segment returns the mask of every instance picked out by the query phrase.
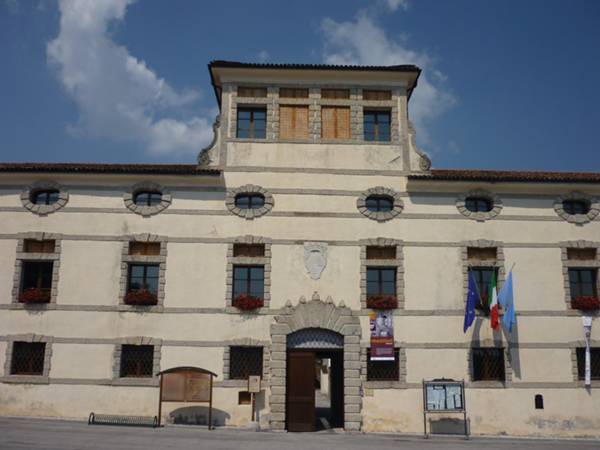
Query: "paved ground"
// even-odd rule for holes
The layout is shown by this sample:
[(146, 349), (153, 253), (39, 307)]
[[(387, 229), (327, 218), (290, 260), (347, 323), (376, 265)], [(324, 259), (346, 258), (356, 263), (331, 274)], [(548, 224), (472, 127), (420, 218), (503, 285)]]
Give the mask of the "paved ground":
[(0, 418), (0, 450), (101, 450), (162, 450), (169, 449), (186, 450), (190, 449), (239, 450), (355, 450), (361, 449), (388, 450), (498, 450), (502, 449), (551, 450), (599, 450), (600, 441), (551, 440), (524, 440), (489, 438), (475, 438), (468, 441), (458, 438), (444, 438), (438, 437), (427, 440), (421, 438), (371, 434), (338, 434), (331, 432), (309, 433), (289, 433), (256, 432), (222, 429), (211, 431), (197, 427), (173, 426), (160, 429), (104, 426), (89, 426), (85, 423), (47, 420), (31, 420)]

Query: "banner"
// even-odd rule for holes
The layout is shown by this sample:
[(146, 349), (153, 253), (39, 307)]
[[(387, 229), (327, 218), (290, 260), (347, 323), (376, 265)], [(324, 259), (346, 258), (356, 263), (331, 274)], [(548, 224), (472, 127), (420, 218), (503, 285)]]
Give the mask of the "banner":
[(587, 386), (591, 386), (591, 372), (590, 349), (590, 343), (592, 322), (592, 318), (588, 316), (583, 316), (582, 319), (584, 331), (585, 343), (585, 369), (584, 384)]
[(370, 313), (370, 360), (375, 361), (394, 361), (394, 348), (393, 325), (393, 313), (391, 312), (380, 311)]

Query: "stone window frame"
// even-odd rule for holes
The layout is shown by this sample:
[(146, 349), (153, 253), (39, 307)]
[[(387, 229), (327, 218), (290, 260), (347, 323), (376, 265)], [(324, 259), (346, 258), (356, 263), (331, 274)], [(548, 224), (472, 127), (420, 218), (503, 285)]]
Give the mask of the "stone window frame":
[[(570, 223), (573, 223), (577, 225), (582, 225), (590, 222), (596, 219), (596, 218), (600, 213), (600, 199), (580, 191), (572, 191), (572, 192), (562, 195), (556, 198), (554, 204), (554, 209), (557, 215), (564, 220)], [(580, 200), (589, 203), (590, 209), (587, 214), (578, 214), (572, 215), (565, 212), (562, 202), (567, 200)]]
[[(258, 311), (269, 308), (271, 296), (270, 290), (271, 286), (271, 239), (258, 236), (248, 235), (235, 238), (228, 243), (227, 253), (226, 274), (226, 297), (225, 301), (227, 312), (232, 313), (245, 314), (252, 313), (247, 311), (241, 311), (234, 307), (232, 303), (233, 289), (233, 269), (234, 265), (264, 265), (264, 295), (263, 299), (264, 303), (263, 307), (255, 311)], [(264, 244), (264, 257), (234, 257), (234, 244)]]
[[(361, 194), (357, 200), (357, 208), (361, 214), (370, 219), (380, 222), (384, 222), (392, 219), (400, 215), (404, 208), (404, 203), (399, 193), (393, 189), (381, 186), (377, 186), (366, 190)], [(370, 196), (375, 196), (373, 195), (382, 196), (387, 196), (393, 198), (393, 210), (386, 212), (376, 212), (368, 210), (366, 206), (366, 199)]]
[[(360, 271), (360, 301), (362, 310), (370, 309), (367, 306), (367, 266), (386, 267), (392, 267), (396, 268), (396, 295), (398, 302), (397, 309), (401, 310), (405, 308), (404, 281), (404, 264), (403, 241), (401, 240), (379, 237), (379, 238), (360, 240), (360, 260), (361, 264)], [(388, 247), (392, 246), (396, 248), (396, 259), (367, 259), (367, 246)]]
[(267, 387), (269, 382), (269, 378), (271, 371), (270, 359), (271, 347), (268, 342), (254, 339), (252, 338), (240, 338), (225, 342), (226, 345), (223, 348), (223, 387), (235, 387), (242, 388), (247, 387), (249, 381), (245, 380), (231, 379), (229, 374), (230, 362), (230, 347), (262, 347), (263, 351), (263, 372), (261, 376), (261, 390)]
[(397, 343), (393, 346), (398, 349), (399, 361), (398, 360), (399, 368), (399, 376), (398, 380), (367, 380), (367, 360), (368, 350), (370, 347), (370, 343), (361, 343), (360, 362), (361, 360), (361, 376), (362, 384), (364, 389), (393, 389), (406, 388), (407, 366), (406, 348)]
[[(6, 338), (7, 345), (6, 346), (4, 376), (3, 382), (25, 383), (32, 384), (50, 384), (49, 375), (51, 366), (52, 346), (54, 338), (51, 336), (47, 336), (31, 333), (26, 334), (8, 335)], [(13, 350), (14, 342), (41, 343), (46, 343), (44, 356), (43, 371), (42, 375), (31, 375), (11, 374)]]
[[(460, 195), (456, 200), (456, 206), (459, 212), (460, 213), (467, 218), (481, 222), (493, 219), (499, 215), (503, 207), (503, 203), (499, 196), (489, 191), (482, 189), (476, 189)], [(492, 206), (491, 210), (487, 212), (473, 212), (468, 210), (465, 204), (468, 197), (478, 197), (483, 198), (491, 202)]]
[[(577, 362), (577, 354), (576, 352), (577, 348), (585, 348), (586, 345), (584, 339), (579, 341), (575, 341), (570, 343), (571, 357), (572, 371), (573, 381), (577, 388), (578, 387), (585, 388), (585, 381), (579, 379), (578, 367)], [(600, 340), (596, 340), (590, 339), (590, 348), (595, 347), (600, 347)], [(596, 388), (600, 387), (600, 380), (591, 379), (591, 387)]]
[[(61, 234), (41, 232), (28, 232), (19, 234), (19, 238), (17, 243), (15, 264), (11, 299), (13, 304), (19, 304), (31, 308), (42, 308), (49, 304), (53, 304), (57, 303), (60, 268), (61, 240)], [(23, 265), (23, 261), (52, 261), (53, 263), (50, 301), (48, 303), (30, 304), (26, 304), (20, 303), (18, 299), (21, 289)], [(54, 253), (34, 253), (24, 252), (25, 241), (30, 239), (35, 240), (53, 240), (55, 243)]]
[[(130, 337), (118, 338), (114, 348), (113, 357), (113, 371), (111, 385), (132, 386), (159, 386), (159, 378), (157, 375), (160, 370), (162, 339), (149, 337), (137, 336), (139, 337)], [(153, 365), (153, 373), (152, 377), (143, 378), (125, 377), (120, 377), (120, 369), (122, 349), (123, 345), (150, 345), (154, 346)]]
[[(168, 237), (145, 233), (127, 236), (123, 238), (121, 257), (121, 270), (119, 296), (119, 310), (126, 311), (161, 311), (163, 306), (165, 297), (166, 272), (167, 250)], [(157, 305), (129, 305), (124, 302), (124, 298), (127, 292), (129, 265), (138, 263), (141, 264), (157, 264), (159, 267), (159, 276), (157, 298)], [(130, 242), (160, 243), (160, 255), (129, 255)]]
[[(480, 387), (498, 388), (499, 387), (506, 388), (511, 386), (513, 379), (513, 371), (511, 361), (511, 348), (509, 344), (504, 345), (501, 341), (485, 339), (484, 340), (471, 342), (467, 350), (468, 378), (470, 385)], [(503, 358), (505, 374), (505, 378), (504, 381), (487, 380), (473, 380), (474, 369), (473, 366), (472, 352), (473, 348), (501, 348), (503, 351)]]
[[(463, 290), (462, 297), (465, 304), (468, 291), (468, 272), (470, 267), (488, 267), (497, 269), (497, 289), (500, 290), (504, 283), (506, 275), (505, 270), (505, 259), (503, 245), (504, 244), (500, 241), (483, 240), (465, 241), (461, 243), (461, 256), (463, 276)], [(485, 260), (480, 261), (476, 264), (470, 264), (468, 257), (468, 248), (496, 248), (496, 257), (495, 261)], [(482, 315), (483, 313), (476, 309), (476, 315)]]
[[(230, 139), (247, 142), (264, 142), (273, 141), (278, 134), (279, 114), (275, 99), (278, 95), (278, 87), (273, 86), (262, 83), (244, 83), (243, 87), (260, 87), (267, 88), (267, 97), (238, 97), (238, 84), (232, 84), (227, 86), (230, 98), (229, 119), (229, 133)], [(266, 108), (266, 123), (265, 138), (237, 138), (237, 114), (238, 106), (243, 107), (262, 107)]]
[[(579, 311), (573, 309), (571, 304), (570, 285), (569, 276), (568, 272), (570, 268), (592, 269), (596, 269), (598, 272), (596, 279), (596, 290), (600, 295), (600, 242), (589, 241), (585, 240), (579, 240), (575, 241), (568, 241), (560, 242), (563, 280), (566, 309), (568, 310)], [(596, 249), (596, 260), (568, 260), (568, 249), (572, 249)], [(581, 311), (582, 316), (586, 314), (586, 311)]]
[[(172, 202), (172, 193), (157, 183), (150, 181), (144, 181), (134, 185), (127, 189), (123, 196), (125, 206), (131, 211), (144, 217), (149, 217), (160, 213), (169, 207)], [(153, 206), (140, 206), (135, 204), (134, 200), (136, 195), (143, 191), (156, 191), (161, 192), (161, 200), (160, 204)]]
[[(270, 212), (274, 206), (274, 199), (272, 194), (261, 186), (251, 184), (247, 184), (236, 188), (232, 188), (227, 190), (225, 202), (227, 209), (233, 214), (246, 219), (249, 220), (263, 216)], [(253, 209), (243, 209), (236, 206), (235, 201), (236, 196), (242, 194), (255, 194), (257, 193), (263, 195), (265, 200), (264, 204), (261, 208)]]
[[(68, 203), (69, 197), (69, 193), (65, 187), (53, 181), (38, 181), (27, 187), (23, 190), (20, 196), (21, 201), (24, 207), (31, 212), (40, 216), (45, 216), (61, 209)], [(43, 190), (51, 190), (58, 190), (59, 194), (59, 197), (56, 203), (49, 205), (39, 205), (35, 204), (31, 201), (31, 197), (35, 192)]]

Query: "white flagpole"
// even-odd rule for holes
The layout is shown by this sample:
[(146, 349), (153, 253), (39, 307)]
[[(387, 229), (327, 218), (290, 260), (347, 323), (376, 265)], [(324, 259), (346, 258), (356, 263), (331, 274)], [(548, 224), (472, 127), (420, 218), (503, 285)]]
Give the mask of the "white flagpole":
[(585, 352), (585, 371), (584, 382), (585, 386), (591, 386), (591, 368), (590, 345), (591, 331), (592, 321), (592, 317), (588, 316), (583, 316), (582, 319), (584, 329), (585, 345), (586, 343)]

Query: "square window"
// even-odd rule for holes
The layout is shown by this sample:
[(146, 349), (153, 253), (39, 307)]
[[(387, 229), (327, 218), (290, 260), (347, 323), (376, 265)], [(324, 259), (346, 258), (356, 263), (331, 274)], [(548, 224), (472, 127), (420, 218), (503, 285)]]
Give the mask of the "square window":
[(250, 375), (258, 376), (262, 376), (263, 368), (263, 347), (237, 346), (232, 346), (230, 349), (230, 359), (229, 378), (234, 379), (247, 380)]
[(121, 349), (120, 368), (120, 377), (153, 377), (154, 346), (150, 345), (122, 345)]
[(574, 299), (581, 297), (597, 297), (597, 269), (577, 269), (569, 268), (568, 271), (570, 291), (571, 298)]
[(233, 300), (240, 295), (249, 295), (255, 298), (264, 299), (264, 266), (234, 266), (233, 271)]
[(505, 381), (504, 350), (503, 348), (472, 348), (471, 350), (473, 374), (473, 381)]
[(395, 348), (394, 351), (394, 361), (371, 361), (370, 354), (370, 349), (367, 350), (367, 381), (399, 381), (399, 349)]
[(128, 285), (127, 292), (146, 290), (156, 295), (158, 292), (159, 266), (155, 264), (129, 264)]
[(364, 131), (364, 141), (371, 141), (390, 142), (390, 111), (379, 111), (365, 110), (363, 114), (364, 121), (363, 125)]
[(367, 268), (367, 298), (378, 296), (396, 296), (396, 268)]
[(18, 375), (43, 375), (46, 343), (14, 342), (12, 351), (11, 374)]
[[(600, 347), (591, 347), (590, 350), (590, 359), (591, 379), (596, 380), (600, 380)], [(576, 348), (578, 379), (581, 380), (585, 379), (585, 347)]]
[(237, 131), (236, 136), (239, 138), (247, 138), (264, 139), (266, 136), (266, 108), (262, 107), (238, 107), (237, 114)]
[(53, 272), (53, 261), (23, 261), (22, 265), (21, 282), (19, 300), (23, 302), (29, 302), (42, 303), (50, 301), (51, 295)]

